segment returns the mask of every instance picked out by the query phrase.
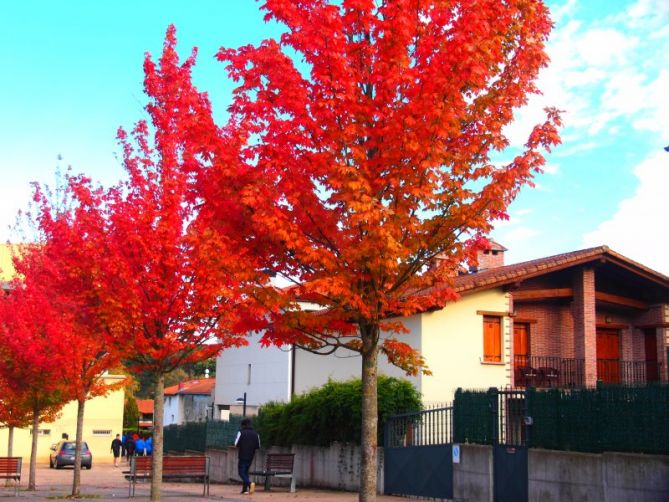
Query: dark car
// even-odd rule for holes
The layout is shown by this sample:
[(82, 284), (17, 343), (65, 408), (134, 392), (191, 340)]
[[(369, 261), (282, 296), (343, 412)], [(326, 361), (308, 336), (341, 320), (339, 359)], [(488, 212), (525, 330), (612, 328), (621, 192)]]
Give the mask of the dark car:
[[(50, 461), (50, 468), (54, 468), (58, 469), (69, 465), (74, 466), (75, 456), (75, 441), (61, 441), (58, 443), (51, 446)], [(92, 454), (90, 451), (86, 442), (82, 442), (81, 447), (81, 464), (82, 468), (91, 469), (92, 465)]]

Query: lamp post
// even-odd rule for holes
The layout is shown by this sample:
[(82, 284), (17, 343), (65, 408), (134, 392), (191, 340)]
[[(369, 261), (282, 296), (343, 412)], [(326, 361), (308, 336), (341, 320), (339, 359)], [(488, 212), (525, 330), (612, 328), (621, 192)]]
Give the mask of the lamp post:
[(243, 405), (243, 416), (246, 417), (247, 396), (247, 395), (246, 391), (245, 393), (244, 391), (243, 397), (240, 397), (236, 399), (236, 402), (237, 404), (242, 403)]

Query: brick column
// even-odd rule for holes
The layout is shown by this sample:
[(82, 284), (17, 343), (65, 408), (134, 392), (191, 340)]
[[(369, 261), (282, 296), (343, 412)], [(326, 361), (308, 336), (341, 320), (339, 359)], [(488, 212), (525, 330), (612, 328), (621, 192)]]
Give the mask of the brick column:
[(573, 282), (573, 301), (572, 308), (574, 320), (574, 329), (576, 357), (585, 359), (585, 386), (592, 387), (596, 386), (597, 376), (596, 333), (595, 288), (595, 272), (593, 268), (584, 268), (576, 271)]

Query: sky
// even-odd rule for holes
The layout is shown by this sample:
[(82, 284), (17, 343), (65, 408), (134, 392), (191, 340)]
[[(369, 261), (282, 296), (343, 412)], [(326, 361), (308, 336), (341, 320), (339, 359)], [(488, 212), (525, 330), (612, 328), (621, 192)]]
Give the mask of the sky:
[[(535, 178), (535, 188), (524, 188), (509, 210), (510, 220), (497, 222), (492, 237), (507, 248), (507, 264), (604, 244), (617, 252), (669, 276), (669, 153), (662, 149), (669, 144), (669, 0), (548, 0), (555, 26), (547, 48), (552, 63), (540, 74), (538, 85), (543, 94), (532, 98), (506, 130), (514, 146), (523, 145), (533, 124), (540, 122), (544, 106), (556, 106), (563, 111), (562, 144), (549, 155), (545, 172)], [(28, 0), (4, 3), (0, 31), (0, 241), (17, 238), (11, 230), (19, 210), (27, 209), (31, 195), (30, 182), (55, 185), (57, 169), (84, 173), (108, 186), (124, 176), (115, 135), (119, 125), (128, 129), (146, 114), (142, 85), (144, 52), (159, 54), (168, 24), (176, 25), (181, 55), (198, 46), (198, 63), (193, 72), (195, 85), (209, 93), (216, 117), (223, 123), (233, 87), (214, 55), (220, 47), (236, 47), (279, 35), (282, 27), (264, 23), (259, 4), (252, 0), (112, 0), (62, 2)]]

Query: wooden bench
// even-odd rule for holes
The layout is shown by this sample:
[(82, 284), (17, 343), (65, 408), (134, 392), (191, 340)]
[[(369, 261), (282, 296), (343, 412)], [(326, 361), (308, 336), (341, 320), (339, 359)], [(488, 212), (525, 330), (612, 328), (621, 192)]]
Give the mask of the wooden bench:
[(22, 457), (0, 457), (0, 479), (13, 480), (15, 481), (15, 495), (18, 495), (21, 479), (22, 461)]
[[(209, 473), (210, 467), (210, 461), (209, 457), (203, 456), (163, 456), (163, 472), (162, 476), (163, 480), (180, 479), (188, 479), (199, 480), (203, 482), (203, 496), (209, 496), (210, 477)], [(129, 483), (129, 497), (134, 497), (135, 493), (135, 487), (138, 480), (147, 480), (151, 479), (152, 457), (147, 456), (145, 457), (131, 457), (130, 466), (130, 471), (122, 471)]]
[(268, 491), (271, 489), (271, 477), (284, 478), (291, 478), (290, 488), (290, 492), (294, 493), (296, 489), (295, 482), (295, 478), (293, 473), (294, 459), (295, 454), (291, 453), (267, 453), (265, 459), (265, 465), (263, 470), (249, 471), (249, 475), (260, 477), (265, 477), (264, 485), (264, 489)]

